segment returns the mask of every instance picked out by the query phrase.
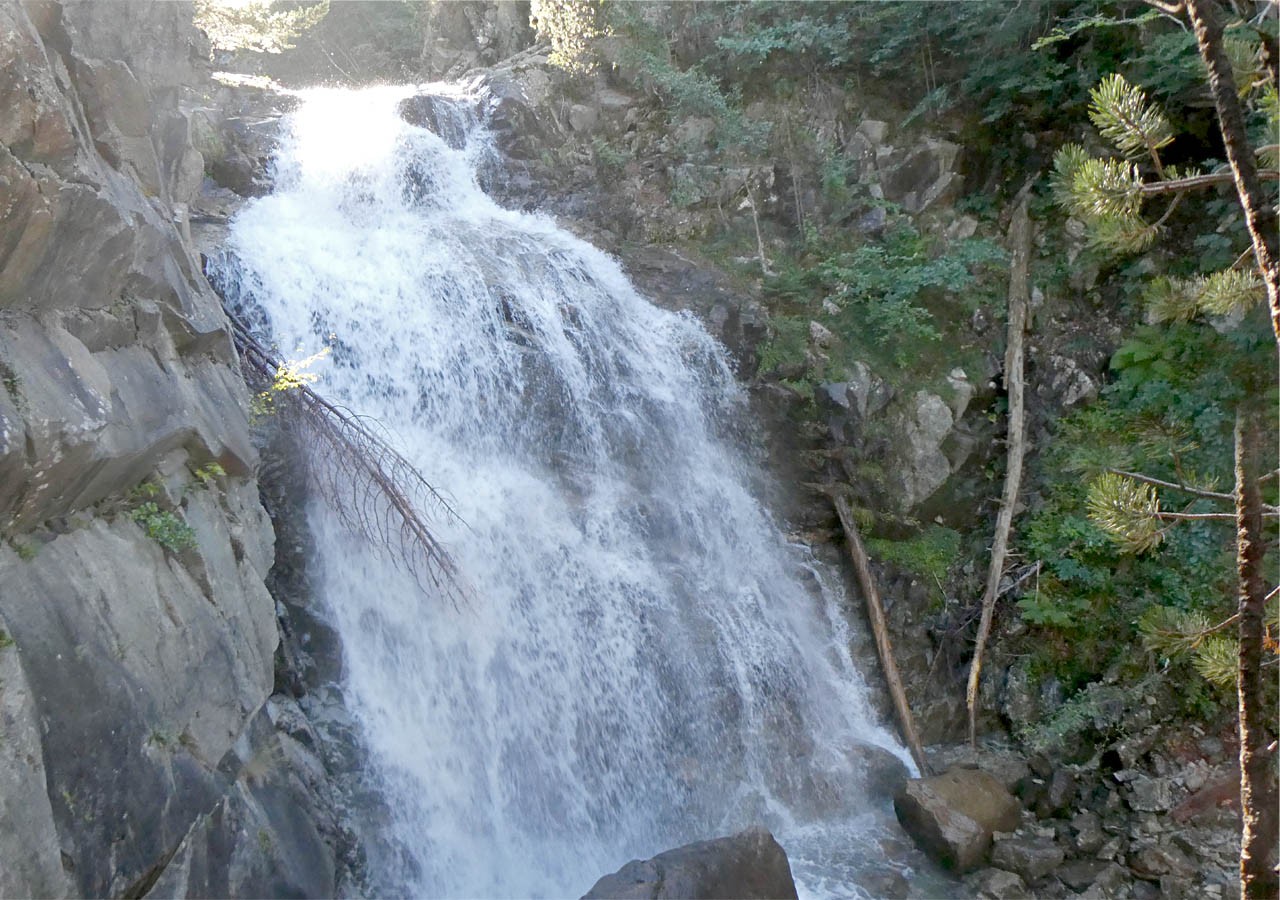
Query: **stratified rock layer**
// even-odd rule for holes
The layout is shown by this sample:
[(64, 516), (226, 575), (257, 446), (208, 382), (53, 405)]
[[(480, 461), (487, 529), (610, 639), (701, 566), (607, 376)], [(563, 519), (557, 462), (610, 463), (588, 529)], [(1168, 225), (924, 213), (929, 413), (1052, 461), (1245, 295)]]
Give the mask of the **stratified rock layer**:
[(207, 48), (185, 3), (0, 4), (0, 470), (0, 845), (0, 896), (143, 895), (161, 879), (167, 895), (299, 895), (332, 892), (334, 860), (315, 828), (311, 797), (292, 773), (318, 761), (284, 749), (270, 724), (255, 730), (274, 682), (275, 606), (263, 583), (272, 562), (273, 533), (251, 476), (257, 462), (246, 417), (247, 397), (219, 302), (204, 280), (185, 236), (186, 206), (204, 170), (179, 101), (181, 90), (199, 84)]

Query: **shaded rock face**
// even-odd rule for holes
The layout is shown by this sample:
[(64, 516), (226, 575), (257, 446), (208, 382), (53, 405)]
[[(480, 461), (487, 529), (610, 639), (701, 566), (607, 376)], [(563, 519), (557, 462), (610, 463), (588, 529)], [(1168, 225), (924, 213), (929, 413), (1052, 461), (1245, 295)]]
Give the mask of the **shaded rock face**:
[[(216, 459), (231, 475), (246, 475), (255, 462), (243, 410), (245, 396), (218, 303), (198, 275), (175, 222), (199, 180), (202, 162), (186, 138), (186, 120), (176, 108), (179, 79), (196, 77), (190, 60), (198, 45), (176, 36), (185, 9), (138, 4), (115, 7), (88, 3), (38, 7), (38, 23), (15, 3), (0, 10), (5, 31), (0, 96), (6, 126), (0, 126), (0, 206), (7, 211), (0, 246), (0, 372), (0, 533), (12, 535), (136, 485), (171, 451), (183, 448), (202, 464)], [(136, 73), (118, 55), (127, 39), (143, 47)], [(158, 55), (161, 46), (178, 57), (167, 60)]]
[(332, 892), (335, 865), (318, 758), (277, 729), (267, 711), (278, 639), (274, 604), (263, 583), (272, 561), (273, 534), (251, 476), (257, 464), (246, 415), (248, 400), (219, 301), (199, 273), (186, 234), (186, 210), (204, 170), (179, 93), (201, 82), (206, 47), (185, 3), (0, 4), (0, 440), (0, 819), (0, 895), (300, 895)]
[(695, 843), (663, 853), (649, 860), (630, 862), (616, 873), (601, 878), (584, 896), (584, 900), (659, 900), (681, 898), (685, 900), (764, 900), (768, 898), (796, 898), (797, 894), (786, 853), (769, 832), (760, 828), (753, 828), (730, 837)]
[(427, 4), (422, 14), (423, 42), (421, 60), (427, 74), (436, 77), (456, 77), (479, 65), (490, 65), (508, 57), (532, 44), (534, 35), (530, 22), (530, 3), (525, 0), (508, 0), (504, 2), (483, 2), (479, 0), (464, 0), (464, 2), (435, 2)]
[(909, 780), (894, 798), (895, 811), (900, 822), (920, 847), (944, 865), (960, 873), (980, 865), (991, 847), (993, 832), (1010, 832), (1016, 829), (1020, 821), (1021, 806), (996, 778), (980, 770), (956, 768), (934, 777)]

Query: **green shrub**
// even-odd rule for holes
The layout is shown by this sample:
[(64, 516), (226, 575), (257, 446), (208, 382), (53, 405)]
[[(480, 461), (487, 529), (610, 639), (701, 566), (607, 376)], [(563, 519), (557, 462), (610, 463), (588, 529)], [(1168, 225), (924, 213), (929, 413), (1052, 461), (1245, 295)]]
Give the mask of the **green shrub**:
[(146, 502), (132, 510), (128, 515), (132, 520), (140, 525), (146, 534), (167, 550), (176, 553), (195, 545), (196, 539), (195, 531), (173, 512), (160, 509), (155, 502)]
[(920, 534), (904, 540), (872, 538), (867, 541), (868, 552), (875, 559), (896, 565), (939, 589), (946, 579), (950, 569), (960, 554), (961, 534), (953, 529), (934, 525), (928, 527)]
[(39, 551), (39, 544), (34, 541), (14, 538), (9, 542), (21, 560), (26, 561), (33, 560), (37, 555)]

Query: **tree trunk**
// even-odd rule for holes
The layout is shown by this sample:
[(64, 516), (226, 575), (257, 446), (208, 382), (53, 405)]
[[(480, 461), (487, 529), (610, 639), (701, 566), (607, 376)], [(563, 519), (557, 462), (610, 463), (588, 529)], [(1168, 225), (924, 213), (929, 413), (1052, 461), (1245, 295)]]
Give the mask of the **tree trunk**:
[(842, 496), (835, 496), (834, 504), (846, 537), (849, 551), (867, 607), (868, 613), (885, 677), (900, 724), (903, 737), (922, 776), (930, 774), (912, 714), (898, 670), (889, 636), (883, 607), (870, 570), (869, 560), (861, 540), (848, 501)]
[(1248, 140), (1242, 106), (1224, 45), (1224, 25), (1222, 11), (1215, 0), (1184, 0), (1194, 28), (1200, 54), (1208, 70), (1211, 91), (1226, 152), (1253, 245), (1255, 257), (1266, 286), (1274, 334), (1280, 345), (1280, 237), (1276, 210), (1263, 189), (1253, 152)]
[(1278, 834), (1277, 799), (1271, 777), (1266, 723), (1268, 711), (1263, 704), (1264, 609), (1267, 592), (1262, 563), (1266, 548), (1263, 532), (1262, 504), (1258, 483), (1259, 430), (1257, 417), (1240, 411), (1235, 426), (1235, 461), (1239, 606), (1238, 711), (1240, 750), (1242, 832), (1240, 866), (1241, 891), (1243, 898), (1275, 898), (1280, 887), (1275, 870)]
[(1024, 339), (1028, 328), (1029, 286), (1028, 273), (1031, 239), (1027, 192), (1024, 191), (1010, 222), (1009, 237), (1012, 258), (1008, 302), (1008, 343), (1005, 362), (1005, 379), (1008, 396), (1007, 468), (1000, 510), (998, 514), (986, 587), (983, 597), (981, 618), (970, 669), (966, 694), (969, 722), (969, 737), (971, 745), (975, 744), (978, 694), (984, 647), (989, 634), (1006, 558), (1013, 516), (1020, 487), (1025, 447), (1024, 374)]

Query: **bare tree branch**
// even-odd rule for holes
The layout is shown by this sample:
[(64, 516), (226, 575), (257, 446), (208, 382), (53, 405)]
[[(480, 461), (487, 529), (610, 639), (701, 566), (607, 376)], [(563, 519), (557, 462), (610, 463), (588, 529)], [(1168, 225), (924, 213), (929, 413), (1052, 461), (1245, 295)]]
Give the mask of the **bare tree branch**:
[[(1234, 502), (1235, 498), (1233, 494), (1205, 490), (1191, 487), (1184, 484), (1166, 481), (1147, 476), (1139, 473), (1111, 468), (1104, 470), (1116, 475), (1154, 486), (1178, 491), (1194, 496), (1228, 502)], [(1280, 508), (1264, 504), (1263, 510), (1269, 512), (1280, 512)]]
[(1029, 265), (1032, 229), (1028, 209), (1029, 184), (1021, 192), (1009, 228), (1011, 259), (1010, 270), (1008, 336), (1005, 363), (1005, 377), (1009, 401), (1008, 426), (1008, 460), (1000, 510), (998, 514), (987, 581), (981, 605), (982, 613), (969, 672), (966, 695), (970, 745), (976, 747), (976, 734), (978, 695), (984, 648), (989, 635), (1008, 549), (1009, 538), (1021, 483), (1025, 446), (1024, 374), (1025, 360), (1024, 344), (1029, 325)]
[[(287, 389), (273, 392), (278, 414), (303, 437), (307, 447), (302, 459), (310, 481), (348, 527), (389, 551), (395, 561), (408, 571), (423, 589), (443, 592), (455, 603), (471, 594), (448, 550), (434, 536), (423, 508), (431, 506), (452, 518), (458, 518), (451, 505), (389, 441), (378, 421), (331, 403), (305, 384), (291, 384)], [(272, 391), (283, 362), (265, 348), (233, 313), (227, 312), (248, 385), (259, 392)]]
[[(1226, 171), (1148, 183), (1144, 183), (1140, 189), (1143, 196), (1153, 196), (1181, 192), (1208, 187), (1235, 184), (1235, 177), (1230, 171)], [(1280, 172), (1268, 169), (1258, 171), (1257, 176), (1260, 181), (1280, 181)]]

